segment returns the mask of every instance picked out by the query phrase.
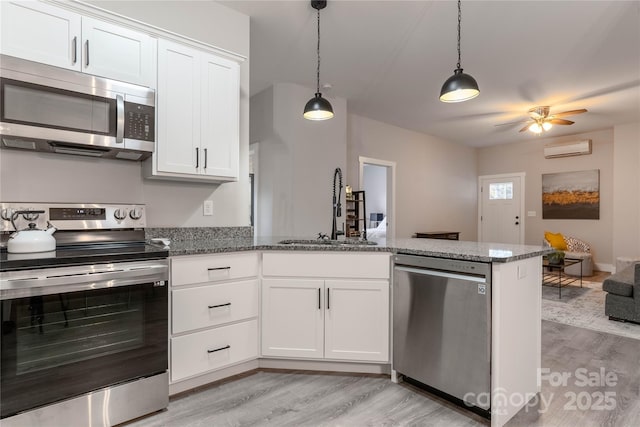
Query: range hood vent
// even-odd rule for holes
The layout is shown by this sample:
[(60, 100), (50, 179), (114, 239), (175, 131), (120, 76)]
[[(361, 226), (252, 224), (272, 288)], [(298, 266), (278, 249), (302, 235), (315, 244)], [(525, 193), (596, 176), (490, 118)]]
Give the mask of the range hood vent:
[(548, 144), (544, 146), (544, 157), (548, 159), (553, 158), (592, 154), (592, 140), (582, 140), (580, 141), (571, 141)]
[(69, 144), (65, 144), (56, 142), (50, 142), (49, 144), (53, 152), (63, 154), (79, 155), (91, 157), (103, 157), (105, 153), (109, 152), (111, 150), (97, 147), (90, 148), (86, 146), (77, 146)]

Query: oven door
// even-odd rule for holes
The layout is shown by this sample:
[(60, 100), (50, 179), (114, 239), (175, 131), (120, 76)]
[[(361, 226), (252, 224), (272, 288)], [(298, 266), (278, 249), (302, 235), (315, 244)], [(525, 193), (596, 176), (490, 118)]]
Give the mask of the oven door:
[(25, 276), (3, 273), (0, 283), (2, 331), (1, 336), (1, 418), (117, 384), (166, 372), (168, 365), (168, 306), (167, 265), (166, 260), (38, 270), (19, 272)]

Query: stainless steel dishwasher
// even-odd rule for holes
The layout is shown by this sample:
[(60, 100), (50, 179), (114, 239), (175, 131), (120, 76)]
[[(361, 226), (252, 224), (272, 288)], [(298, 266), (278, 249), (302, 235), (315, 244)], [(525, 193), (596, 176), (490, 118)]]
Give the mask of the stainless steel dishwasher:
[(393, 310), (393, 369), (399, 374), (419, 382), (458, 400), (485, 411), (490, 411), (491, 363), (491, 264), (438, 258), (406, 255), (396, 255), (394, 259)]

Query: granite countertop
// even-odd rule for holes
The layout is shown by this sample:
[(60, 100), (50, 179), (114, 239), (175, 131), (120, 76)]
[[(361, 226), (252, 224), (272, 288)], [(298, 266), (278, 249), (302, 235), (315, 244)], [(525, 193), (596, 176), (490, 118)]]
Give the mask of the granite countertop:
[(405, 254), (484, 262), (509, 262), (532, 257), (544, 255), (552, 250), (542, 246), (505, 244), (447, 240), (410, 238), (396, 239), (369, 239), (378, 245), (360, 245), (356, 244), (340, 245), (318, 244), (280, 244), (279, 241), (291, 239), (286, 237), (239, 237), (235, 238), (222, 238), (216, 239), (202, 238), (172, 241), (169, 250), (169, 255), (174, 256), (231, 252), (256, 250), (299, 251), (387, 252), (398, 254)]

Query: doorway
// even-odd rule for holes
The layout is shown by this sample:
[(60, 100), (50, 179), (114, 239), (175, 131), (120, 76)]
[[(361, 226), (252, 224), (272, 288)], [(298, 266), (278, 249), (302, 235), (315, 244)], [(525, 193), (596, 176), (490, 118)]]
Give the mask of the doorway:
[(359, 177), (360, 189), (365, 191), (366, 199), (366, 206), (367, 238), (395, 238), (395, 174), (396, 162), (370, 158), (361, 156), (359, 159)]
[(523, 215), (524, 209), (525, 173), (479, 176), (478, 194), (479, 206), (478, 231), (479, 241), (484, 242), (517, 244), (524, 244), (525, 223)]

